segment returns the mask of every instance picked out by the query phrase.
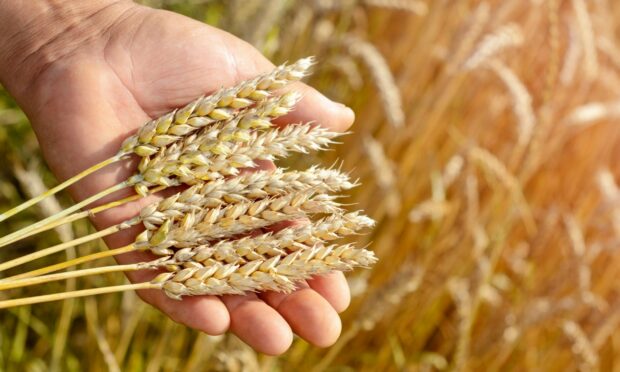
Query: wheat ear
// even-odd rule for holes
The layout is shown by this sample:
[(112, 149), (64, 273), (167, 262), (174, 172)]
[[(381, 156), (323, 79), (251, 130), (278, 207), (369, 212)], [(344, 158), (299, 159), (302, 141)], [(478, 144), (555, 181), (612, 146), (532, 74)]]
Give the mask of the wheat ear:
[(150, 289), (159, 289), (175, 300), (188, 295), (210, 295), (240, 294), (249, 291), (272, 291), (289, 292), (295, 289), (296, 282), (318, 275), (322, 275), (335, 270), (344, 271), (357, 267), (368, 267), (377, 260), (371, 251), (363, 249), (355, 249), (350, 244), (315, 247), (307, 250), (293, 252), (285, 256), (275, 256), (266, 260), (254, 260), (242, 266), (209, 261), (205, 262), (192, 261), (184, 262), (184, 268), (166, 264), (168, 258), (148, 263), (106, 267), (52, 275), (44, 277), (22, 279), (13, 283), (3, 283), (3, 287), (20, 286), (28, 281), (36, 284), (61, 279), (111, 272), (151, 269), (164, 266), (172, 266), (173, 271), (160, 274), (149, 282), (82, 290), (24, 298), (0, 301), (0, 309), (10, 307), (127, 290)]

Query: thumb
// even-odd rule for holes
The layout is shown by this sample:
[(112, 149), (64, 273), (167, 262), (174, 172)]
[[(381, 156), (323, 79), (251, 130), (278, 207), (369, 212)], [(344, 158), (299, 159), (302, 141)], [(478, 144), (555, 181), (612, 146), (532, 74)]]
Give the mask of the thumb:
[[(157, 116), (167, 110), (181, 106), (203, 94), (209, 94), (222, 87), (233, 86), (243, 81), (272, 70), (275, 66), (253, 46), (229, 33), (178, 14), (164, 11), (155, 11), (153, 23), (159, 28), (134, 37), (135, 45), (139, 45), (140, 50), (133, 50), (132, 64), (135, 70), (146, 71), (153, 75), (146, 79), (148, 86), (141, 84), (135, 87), (134, 96), (146, 98), (138, 100), (150, 116)], [(303, 97), (294, 111), (276, 123), (281, 124), (314, 121), (327, 128), (338, 131), (344, 131), (353, 123), (354, 115), (352, 110), (341, 104), (331, 100), (316, 90), (303, 83), (295, 83), (285, 89), (299, 91)], [(135, 83), (135, 76), (127, 76), (124, 80)], [(159, 58), (159, 63), (153, 66), (153, 60)], [(156, 97), (151, 97), (150, 92), (158, 92)], [(169, 91), (171, 86), (177, 87), (173, 91)], [(153, 35), (153, 31), (161, 34)]]

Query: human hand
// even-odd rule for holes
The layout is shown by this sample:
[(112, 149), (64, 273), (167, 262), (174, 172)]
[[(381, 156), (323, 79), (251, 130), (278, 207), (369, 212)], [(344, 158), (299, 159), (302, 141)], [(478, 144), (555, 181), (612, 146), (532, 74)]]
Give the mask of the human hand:
[[(0, 80), (13, 95), (31, 120), (47, 162), (59, 179), (65, 179), (115, 154), (124, 138), (149, 119), (186, 103), (198, 96), (235, 83), (271, 69), (272, 65), (253, 47), (229, 34), (177, 14), (140, 6), (129, 1), (100, 0), (85, 2), (73, 0), (37, 0), (25, 2), (0, 1), (0, 35), (11, 36), (0, 38)], [(338, 314), (349, 305), (349, 290), (343, 274), (336, 273), (310, 280), (291, 294), (267, 293), (220, 297), (208, 296), (187, 297), (180, 301), (173, 300), (156, 290), (140, 291), (140, 296), (176, 321), (209, 334), (220, 334), (229, 329), (258, 351), (269, 354), (280, 354), (290, 347), (293, 332), (316, 346), (327, 346), (336, 341), (341, 327)], [(281, 120), (280, 124), (314, 120), (334, 130), (346, 130), (353, 122), (353, 111), (329, 100), (302, 83), (293, 87), (305, 95), (295, 111)], [(80, 200), (124, 180), (134, 172), (134, 167), (124, 164), (116, 164), (88, 177), (70, 190), (74, 198)], [(148, 198), (100, 214), (93, 221), (98, 229), (115, 224), (137, 214), (141, 206), (153, 200)], [(105, 242), (112, 248), (132, 243), (137, 230), (112, 235)], [(145, 252), (120, 255), (117, 261), (124, 263), (148, 260)], [(132, 282), (148, 281), (152, 276), (148, 271), (128, 274)]]

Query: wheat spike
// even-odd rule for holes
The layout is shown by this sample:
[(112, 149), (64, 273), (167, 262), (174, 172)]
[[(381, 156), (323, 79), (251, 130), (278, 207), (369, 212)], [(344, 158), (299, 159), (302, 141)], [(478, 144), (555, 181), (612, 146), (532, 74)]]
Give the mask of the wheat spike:
[(181, 270), (160, 274), (151, 283), (164, 290), (169, 297), (179, 299), (183, 296), (192, 295), (206, 295), (241, 294), (248, 291), (272, 291), (289, 292), (295, 289), (295, 283), (301, 280), (333, 271), (348, 271), (355, 267), (367, 267), (373, 264), (376, 260), (372, 252), (364, 249), (355, 249), (351, 244), (341, 245), (317, 246), (309, 249), (297, 251), (285, 256), (274, 256), (266, 260), (255, 260), (242, 265), (220, 263), (208, 259), (204, 262), (188, 261)]
[[(129, 271), (167, 267), (172, 271), (160, 274), (149, 282), (98, 288), (23, 298), (0, 301), (0, 309), (10, 307), (128, 290), (149, 289), (162, 289), (170, 298), (179, 299), (183, 296), (212, 294), (210, 295), (240, 294), (250, 291), (274, 291), (289, 292), (295, 289), (296, 282), (318, 275), (326, 274), (335, 270), (347, 271), (357, 267), (368, 267), (377, 261), (372, 252), (365, 249), (356, 249), (351, 244), (340, 245), (316, 246), (310, 249), (297, 251), (285, 256), (275, 256), (267, 260), (255, 260), (241, 266), (233, 264), (226, 264), (209, 260), (205, 262), (193, 261), (185, 262), (183, 267), (177, 265), (168, 257), (147, 263), (124, 265), (118, 265), (102, 268), (84, 270), (27, 279), (35, 284), (73, 277), (109, 272)], [(15, 282), (2, 287), (10, 288), (15, 287)]]
[(148, 145), (158, 147), (166, 146), (207, 125), (217, 121), (231, 119), (235, 110), (248, 107), (269, 97), (274, 91), (283, 87), (289, 83), (303, 78), (315, 61), (310, 57), (300, 60), (290, 65), (285, 64), (277, 67), (270, 72), (250, 80), (245, 81), (231, 88), (225, 88), (209, 96), (199, 98), (179, 109), (168, 113), (143, 125), (136, 134), (126, 139), (121, 147), (120, 153), (135, 152), (139, 154), (141, 146)]

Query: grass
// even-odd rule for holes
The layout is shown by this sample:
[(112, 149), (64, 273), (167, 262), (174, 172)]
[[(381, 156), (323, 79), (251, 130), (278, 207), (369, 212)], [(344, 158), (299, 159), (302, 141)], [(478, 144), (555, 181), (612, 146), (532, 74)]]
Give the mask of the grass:
[[(257, 38), (252, 31), (261, 29), (262, 39), (253, 41), (276, 63), (314, 54), (320, 64), (309, 84), (356, 109), (357, 119), (354, 134), (321, 160), (328, 165), (340, 158), (362, 184), (346, 202), (353, 202), (378, 222), (373, 234), (367, 238), (381, 261), (371, 272), (349, 275), (355, 297), (351, 307), (344, 315), (343, 336), (335, 347), (321, 351), (299, 341), (279, 359), (257, 355), (232, 336), (210, 337), (182, 328), (139, 301), (132, 292), (74, 301), (1, 312), (0, 363), (6, 369), (44, 370), (49, 364), (61, 370), (106, 370), (117, 365), (123, 370), (241, 369), (278, 370), (442, 370), (609, 370), (618, 365), (618, 276), (620, 271), (618, 194), (618, 101), (620, 53), (617, 48), (620, 6), (609, 0), (591, 3), (579, 0), (532, 2), (514, 0), (427, 2), (427, 12), (418, 13), (367, 5), (315, 6), (313, 2), (283, 1), (280, 9), (263, 11), (266, 1), (250, 0), (239, 13), (239, 1), (179, 2), (165, 6), (248, 38)], [(3, 94), (0, 106), (0, 155), (13, 163), (39, 155), (32, 133), (8, 97)], [(28, 198), (8, 166), (2, 169), (1, 204), (4, 210)], [(59, 240), (53, 232), (25, 241), (22, 252), (55, 244)], [(37, 216), (29, 210), (0, 226), (2, 233), (30, 224)], [(381, 103), (397, 90), (405, 120), (402, 127), (392, 125), (395, 107)], [(86, 280), (88, 288), (124, 284), (117, 274)], [(286, 161), (302, 167), (318, 159), (311, 156)], [(363, 41), (365, 49), (349, 50), (347, 40)], [(89, 228), (86, 223), (76, 223), (75, 236), (83, 236)], [(55, 181), (39, 166), (36, 170), (50, 186)], [(101, 251), (96, 242), (89, 244), (83, 254)], [(19, 253), (3, 250), (3, 262)], [(49, 289), (64, 290), (64, 284), (53, 284)], [(384, 79), (386, 65), (392, 79)]]

